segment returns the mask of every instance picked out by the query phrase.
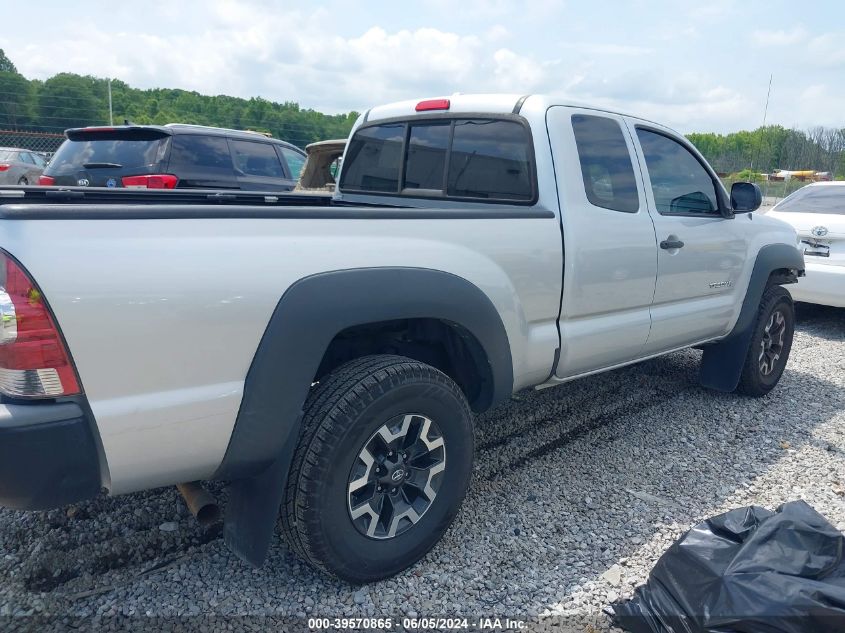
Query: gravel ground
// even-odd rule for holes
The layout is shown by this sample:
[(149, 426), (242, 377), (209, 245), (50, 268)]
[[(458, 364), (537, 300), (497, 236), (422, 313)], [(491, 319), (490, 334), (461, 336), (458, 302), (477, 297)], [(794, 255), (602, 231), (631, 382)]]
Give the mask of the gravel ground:
[[(690, 350), (541, 392), (524, 392), (477, 420), (476, 474), (462, 512), (442, 542), (421, 562), (396, 578), (357, 588), (319, 574), (297, 560), (280, 540), (273, 545), (267, 565), (257, 571), (238, 561), (223, 545), (219, 529), (204, 530), (193, 522), (174, 489), (162, 489), (36, 514), (0, 509), (0, 615), (42, 615), (57, 619), (4, 618), (5, 628), (84, 626), (84, 618), (102, 615), (101, 628), (154, 623), (143, 616), (162, 616), (161, 623), (197, 626), (200, 631), (225, 628), (260, 630), (288, 621), (290, 628), (305, 628), (304, 616), (492, 616), (529, 619), (531, 628), (598, 632), (612, 630), (602, 610), (616, 598), (629, 596), (669, 544), (698, 520), (734, 507), (756, 504), (771, 508), (789, 500), (803, 499), (845, 531), (845, 311), (801, 305), (793, 353), (779, 388), (760, 400), (708, 392), (695, 384), (700, 352)], [(203, 614), (216, 619), (182, 617)]]

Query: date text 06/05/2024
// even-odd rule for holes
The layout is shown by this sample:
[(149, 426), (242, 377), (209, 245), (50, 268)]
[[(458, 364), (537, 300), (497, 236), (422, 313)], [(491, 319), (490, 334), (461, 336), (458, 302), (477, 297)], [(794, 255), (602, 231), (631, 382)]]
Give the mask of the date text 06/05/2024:
[(401, 624), (403, 630), (503, 630), (508, 631), (524, 629), (526, 625), (524, 620), (493, 617), (468, 618), (462, 617), (404, 617), (400, 619), (388, 618), (309, 618), (308, 623), (309, 630), (315, 631), (331, 629), (336, 630), (354, 630), (359, 629), (392, 631), (395, 624)]

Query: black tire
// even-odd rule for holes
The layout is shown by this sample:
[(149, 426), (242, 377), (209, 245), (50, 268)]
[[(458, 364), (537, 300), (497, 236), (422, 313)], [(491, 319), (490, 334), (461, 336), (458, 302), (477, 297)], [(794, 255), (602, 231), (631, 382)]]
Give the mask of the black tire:
[(17, 185), (27, 185), (29, 184), (27, 178), (25, 177), (21, 177), (18, 181)]
[[(779, 381), (785, 368), (790, 352), (794, 334), (795, 316), (793, 302), (790, 294), (783, 287), (775, 285), (767, 288), (762, 297), (749, 348), (736, 392), (753, 397), (761, 397), (773, 389)], [(768, 332), (774, 332), (776, 336), (771, 336)]]
[[(463, 392), (448, 376), (431, 366), (400, 356), (379, 355), (363, 357), (346, 363), (324, 377), (306, 400), (300, 440), (291, 465), (281, 517), (284, 539), (299, 557), (320, 569), (352, 583), (366, 583), (392, 576), (417, 562), (439, 541), (459, 510), (471, 478), (474, 443), (471, 413)], [(393, 421), (413, 418), (405, 427), (408, 444), (411, 440), (410, 426), (418, 431), (418, 438), (405, 454), (411, 455), (404, 466), (410, 487), (412, 476), (421, 473), (436, 491), (432, 499), (417, 495), (417, 502), (426, 506), (414, 523), (399, 512), (387, 513), (394, 536), (369, 536), (362, 531), (362, 522), (369, 529), (383, 524), (370, 514), (353, 521), (353, 485), (377, 472), (400, 467), (385, 458), (378, 468), (367, 465), (361, 478), (363, 448), (372, 448), (380, 430)], [(437, 474), (415, 467), (413, 453), (427, 453), (426, 460), (437, 451), (437, 460), (442, 456), (443, 470)], [(379, 497), (388, 509), (415, 496), (411, 488), (399, 488), (387, 502), (375, 492), (376, 480), (372, 480), (373, 498)], [(427, 418), (429, 423), (424, 439), (419, 429)], [(431, 444), (437, 444), (442, 437), (442, 450), (426, 448)]]

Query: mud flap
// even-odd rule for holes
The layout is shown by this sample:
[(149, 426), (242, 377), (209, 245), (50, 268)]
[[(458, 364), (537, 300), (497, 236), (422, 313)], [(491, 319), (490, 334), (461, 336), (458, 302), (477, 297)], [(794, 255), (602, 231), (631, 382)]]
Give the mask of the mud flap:
[(298, 436), (294, 434), (292, 439), (287, 442), (280, 456), (260, 473), (252, 477), (232, 481), (229, 485), (229, 496), (225, 511), (224, 526), (224, 540), (227, 547), (241, 559), (255, 567), (260, 567), (267, 556), (279, 517), (291, 461)]
[(753, 322), (743, 330), (738, 332), (734, 331), (727, 337), (718, 343), (705, 348), (699, 374), (699, 382), (704, 387), (724, 392), (731, 392), (737, 389), (753, 333)]
[(738, 320), (730, 334), (719, 342), (705, 347), (699, 375), (699, 383), (704, 387), (725, 392), (733, 392), (738, 385), (753, 333), (753, 329), (756, 322), (758, 309), (772, 272), (785, 269), (800, 271), (804, 270), (803, 256), (796, 248), (783, 244), (774, 244), (762, 248), (757, 256)]

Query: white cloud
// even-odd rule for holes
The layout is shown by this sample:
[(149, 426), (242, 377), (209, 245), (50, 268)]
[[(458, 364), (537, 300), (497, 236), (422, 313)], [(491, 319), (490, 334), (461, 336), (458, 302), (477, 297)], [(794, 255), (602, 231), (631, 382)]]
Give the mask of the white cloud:
[(803, 27), (799, 26), (788, 30), (757, 30), (752, 33), (752, 39), (757, 46), (766, 47), (777, 47), (792, 46), (804, 41), (807, 37), (807, 32)]
[(843, 38), (845, 38), (845, 33), (826, 33), (813, 37), (809, 42), (807, 48), (808, 58), (808, 62), (821, 67), (841, 66), (845, 64), (845, 46), (843, 46)]
[(511, 37), (509, 30), (501, 24), (496, 24), (487, 30), (485, 37), (489, 42), (499, 42), (507, 39)]
[(495, 77), (496, 89), (503, 92), (531, 92), (543, 85), (545, 77), (544, 69), (534, 60), (528, 57), (520, 55), (509, 49), (503, 48), (496, 51), (493, 55), (494, 65), (493, 72)]
[[(458, 92), (561, 92), (576, 100), (606, 105), (666, 122), (684, 131), (752, 127), (759, 124), (769, 73), (775, 72), (770, 121), (806, 126), (825, 120), (845, 124), (835, 105), (845, 101), (845, 89), (835, 81), (845, 64), (842, 33), (824, 32), (834, 16), (821, 21), (805, 14), (800, 21), (774, 7), (761, 20), (759, 7), (747, 7), (731, 0), (716, 0), (703, 4), (696, 0), (653, 0), (608, 8), (600, 3), (585, 5), (549, 0), (526, 2), (468, 0), (456, 8), (452, 0), (423, 0), (410, 12), (397, 12), (369, 5), (366, 12), (349, 0), (322, 0), (322, 5), (279, 3), (273, 0), (147, 0), (144, 20), (139, 20), (135, 8), (117, 4), (106, 19), (92, 19), (87, 12), (49, 6), (50, 20), (31, 19), (25, 28), (2, 31), (0, 44), (26, 76), (43, 79), (63, 71), (119, 78), (134, 86), (183, 88), (204, 93), (288, 100), (328, 112), (362, 110), (378, 103)], [(759, 27), (749, 35), (749, 23)]]

